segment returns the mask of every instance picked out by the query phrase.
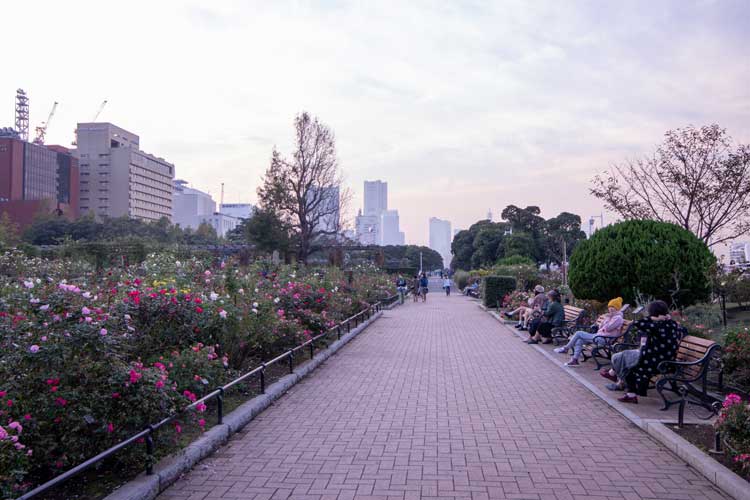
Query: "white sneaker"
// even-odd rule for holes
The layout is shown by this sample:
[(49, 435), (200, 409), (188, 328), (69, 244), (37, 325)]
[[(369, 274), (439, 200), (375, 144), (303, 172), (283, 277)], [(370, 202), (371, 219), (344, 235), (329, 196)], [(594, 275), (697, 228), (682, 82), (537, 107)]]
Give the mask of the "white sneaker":
[(559, 348), (555, 348), (554, 351), (556, 353), (562, 354), (567, 353), (567, 348), (565, 347), (557, 347)]

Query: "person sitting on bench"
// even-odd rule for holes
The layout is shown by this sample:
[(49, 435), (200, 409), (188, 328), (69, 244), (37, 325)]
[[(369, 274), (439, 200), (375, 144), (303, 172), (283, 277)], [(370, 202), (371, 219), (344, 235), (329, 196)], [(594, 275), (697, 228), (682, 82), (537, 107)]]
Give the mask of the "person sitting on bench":
[(604, 337), (615, 339), (621, 335), (621, 329), (624, 321), (622, 311), (623, 300), (620, 296), (609, 301), (608, 306), (608, 311), (604, 316), (604, 320), (596, 333), (591, 333), (583, 331), (577, 331), (564, 346), (554, 349), (555, 353), (566, 353), (572, 349), (573, 353), (569, 362), (564, 364), (568, 367), (579, 367), (581, 354), (585, 346), (594, 342), (595, 336), (597, 343), (604, 345), (606, 341)]
[(515, 314), (519, 314), (519, 321), (515, 328), (523, 331), (528, 328), (528, 324), (531, 320), (534, 313), (537, 312), (541, 313), (544, 309), (548, 301), (547, 297), (544, 292), (544, 287), (540, 285), (536, 285), (534, 291), (536, 295), (532, 298), (528, 300), (528, 307), (523, 305), (510, 312), (505, 312), (504, 315), (511, 320)]
[(640, 348), (627, 350), (616, 354), (612, 357), (612, 369), (608, 371), (601, 370), (601, 375), (614, 381), (614, 384), (608, 384), (607, 388), (613, 390), (622, 390), (624, 384), (627, 388), (627, 393), (617, 400), (624, 403), (638, 403), (638, 394), (645, 396), (650, 380), (656, 373), (657, 366), (661, 361), (674, 360), (682, 337), (685, 331), (678, 323), (671, 319), (668, 306), (664, 301), (658, 300), (648, 304), (648, 317), (637, 321), (633, 325), (642, 336)]
[(561, 298), (560, 293), (556, 290), (552, 290), (547, 294), (550, 300), (545, 309), (541, 317), (533, 319), (529, 326), (529, 331), (530, 337), (526, 344), (537, 344), (541, 341), (546, 344), (551, 343), (552, 332), (553, 328), (561, 327), (564, 323), (565, 319), (565, 314), (563, 306), (561, 304)]

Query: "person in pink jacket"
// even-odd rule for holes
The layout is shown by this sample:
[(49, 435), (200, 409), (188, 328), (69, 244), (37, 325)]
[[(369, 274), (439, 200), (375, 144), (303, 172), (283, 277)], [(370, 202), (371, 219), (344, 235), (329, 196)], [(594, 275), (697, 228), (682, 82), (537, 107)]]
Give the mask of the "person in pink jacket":
[[(579, 367), (581, 353), (586, 345), (594, 342), (594, 338), (598, 336), (603, 337), (618, 338), (621, 334), (621, 330), (623, 323), (623, 316), (621, 311), (623, 303), (623, 299), (619, 297), (609, 301), (608, 306), (608, 313), (605, 314), (605, 319), (596, 333), (592, 333), (581, 331), (576, 332), (570, 339), (566, 345), (553, 350), (558, 353), (566, 353), (572, 349), (573, 353), (569, 362), (564, 365), (568, 367)], [(606, 339), (600, 338), (596, 342), (604, 344)]]

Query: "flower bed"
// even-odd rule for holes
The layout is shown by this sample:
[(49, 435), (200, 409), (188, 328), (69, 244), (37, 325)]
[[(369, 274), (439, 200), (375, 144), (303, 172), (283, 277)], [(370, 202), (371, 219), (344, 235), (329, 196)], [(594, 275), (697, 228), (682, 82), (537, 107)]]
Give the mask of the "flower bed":
[[(373, 268), (356, 268), (350, 285), (344, 273), (334, 268), (299, 270), (287, 267), (265, 268), (259, 265), (241, 269), (231, 263), (211, 266), (199, 259), (181, 262), (166, 254), (153, 255), (137, 267), (96, 272), (79, 262), (29, 259), (15, 253), (0, 256), (0, 368), (0, 497), (12, 497), (142, 430), (145, 426), (179, 410), (261, 360), (277, 355), (393, 292), (389, 278)], [(187, 423), (204, 429), (206, 408), (201, 404), (188, 420), (174, 422), (173, 432), (158, 432), (159, 447), (174, 445)], [(124, 466), (145, 460), (143, 446), (127, 447), (118, 459)]]

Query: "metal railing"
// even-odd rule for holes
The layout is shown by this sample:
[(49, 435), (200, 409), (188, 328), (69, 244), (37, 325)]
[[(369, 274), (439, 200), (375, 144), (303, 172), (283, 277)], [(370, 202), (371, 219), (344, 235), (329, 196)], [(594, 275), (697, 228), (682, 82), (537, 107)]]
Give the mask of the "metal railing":
[(163, 419), (157, 423), (148, 425), (145, 429), (39, 486), (21, 496), (16, 500), (27, 500), (35, 497), (67, 481), (80, 474), (94, 465), (114, 455), (121, 450), (136, 442), (145, 442), (147, 456), (146, 461), (145, 472), (149, 475), (153, 474), (153, 458), (155, 450), (154, 433), (166, 425), (174, 421), (200, 405), (215, 399), (216, 403), (217, 425), (222, 424), (224, 415), (224, 394), (230, 388), (255, 376), (259, 378), (260, 393), (264, 395), (266, 388), (266, 380), (265, 371), (270, 367), (287, 359), (289, 374), (294, 373), (294, 361), (297, 354), (309, 348), (310, 359), (314, 358), (316, 341), (328, 336), (335, 332), (339, 341), (345, 328), (347, 333), (351, 332), (353, 323), (355, 328), (374, 314), (382, 310), (384, 306), (392, 305), (399, 295), (393, 295), (371, 305), (358, 313), (344, 320), (337, 325), (299, 345), (268, 361), (200, 398), (176, 413)]

